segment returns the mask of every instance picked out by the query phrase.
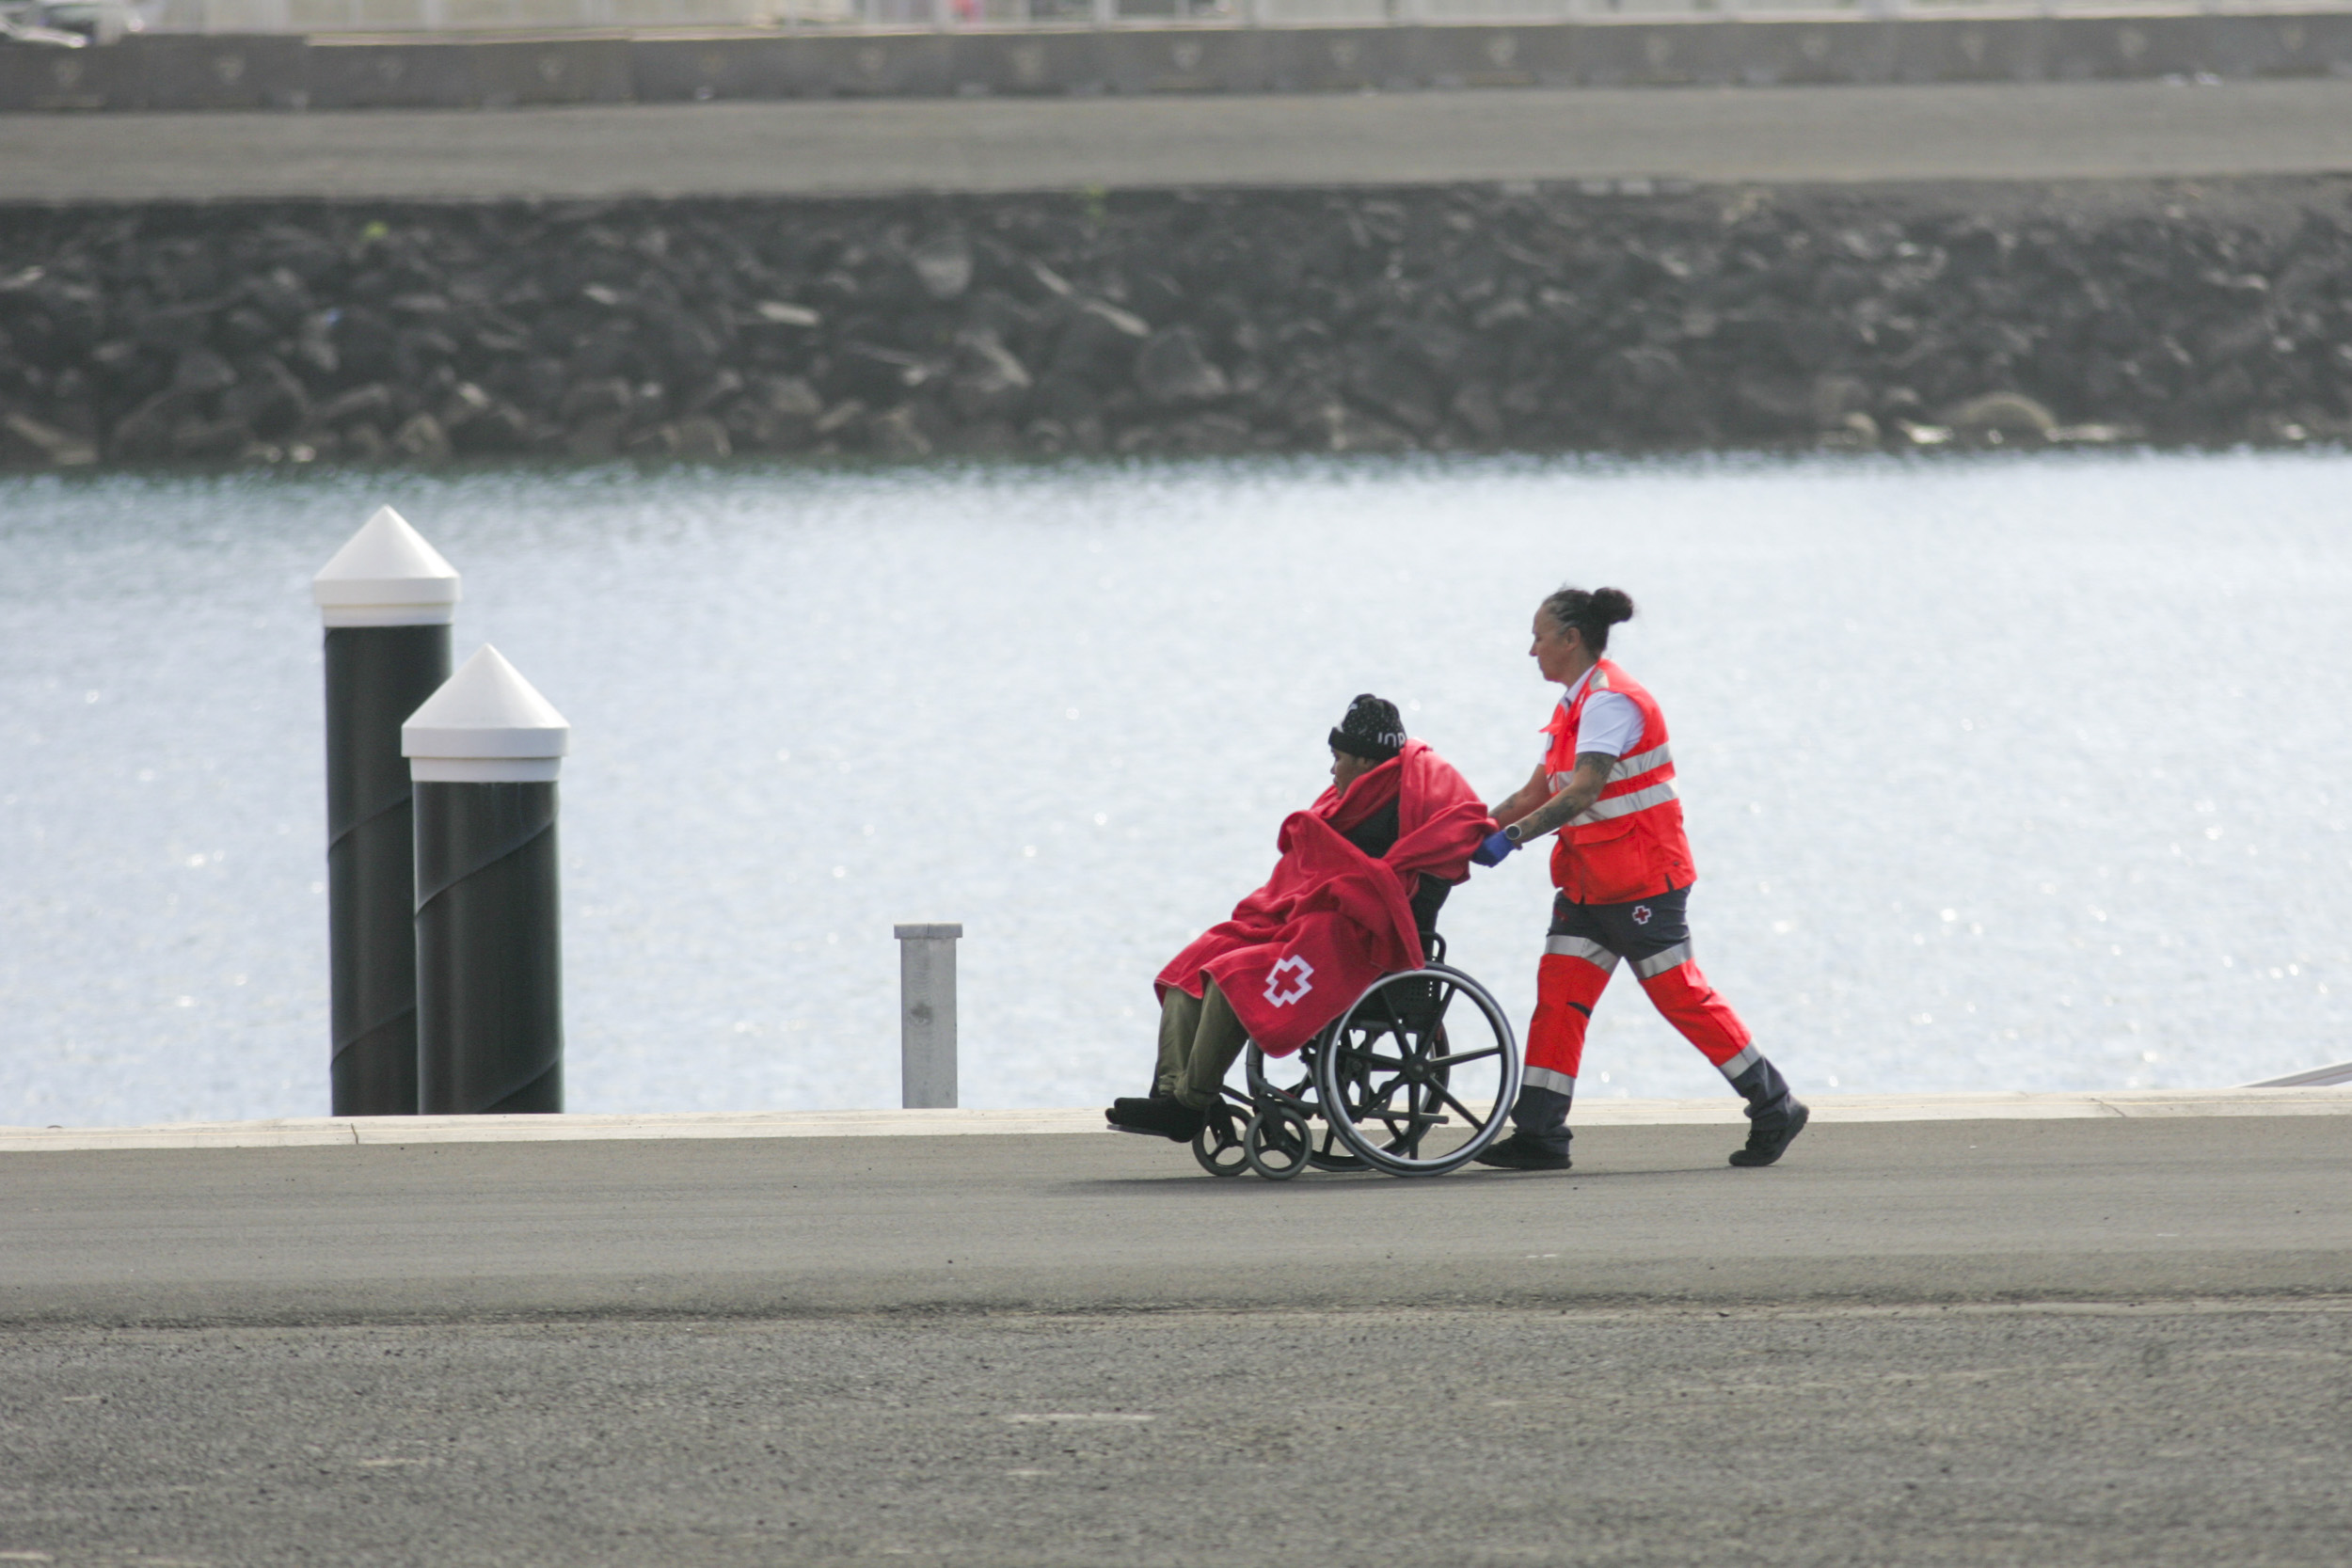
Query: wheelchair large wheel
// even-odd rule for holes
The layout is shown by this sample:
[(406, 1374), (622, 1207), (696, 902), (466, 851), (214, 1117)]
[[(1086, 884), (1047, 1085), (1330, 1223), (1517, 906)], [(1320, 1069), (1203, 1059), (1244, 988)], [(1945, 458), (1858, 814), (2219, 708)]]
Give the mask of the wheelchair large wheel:
[[(1337, 1130), (1321, 1114), (1316, 1065), (1317, 1043), (1311, 1042), (1292, 1058), (1268, 1058), (1253, 1040), (1246, 1051), (1245, 1070), (1249, 1099), (1253, 1105), (1280, 1104), (1301, 1114), (1310, 1129), (1307, 1163), (1316, 1169), (1330, 1172), (1362, 1171), (1370, 1167), (1364, 1160), (1350, 1152)], [(1287, 1085), (1277, 1078), (1296, 1076)]]
[(1320, 1111), (1346, 1147), (1372, 1166), (1397, 1175), (1432, 1175), (1457, 1169), (1500, 1136), (1521, 1083), (1521, 1065), (1516, 1038), (1497, 1002), (1476, 980), (1448, 966), (1438, 965), (1382, 977), (1325, 1035), (1317, 1061)]

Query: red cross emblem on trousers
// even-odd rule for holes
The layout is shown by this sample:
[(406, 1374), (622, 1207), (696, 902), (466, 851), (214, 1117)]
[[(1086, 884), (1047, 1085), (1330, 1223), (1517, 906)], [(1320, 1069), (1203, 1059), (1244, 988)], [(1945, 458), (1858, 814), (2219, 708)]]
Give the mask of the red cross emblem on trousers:
[(1631, 911), (1631, 919), (1638, 925), (1647, 925), (1653, 917), (1651, 908), (1645, 905), (1637, 905)]

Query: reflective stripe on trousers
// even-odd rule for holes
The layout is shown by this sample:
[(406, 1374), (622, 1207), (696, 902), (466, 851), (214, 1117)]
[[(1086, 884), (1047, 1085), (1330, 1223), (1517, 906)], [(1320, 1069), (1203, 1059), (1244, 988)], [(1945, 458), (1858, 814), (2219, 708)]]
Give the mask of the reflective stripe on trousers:
[(1546, 955), (1578, 958), (1599, 969), (1605, 974), (1612, 973), (1620, 961), (1620, 956), (1596, 941), (1577, 936), (1553, 936), (1547, 939)]
[(1523, 1085), (1545, 1089), (1573, 1098), (1576, 1086), (1575, 1076), (1542, 1067), (1527, 1067), (1523, 1073)]
[(1686, 941), (1661, 952), (1635, 961), (1633, 968), (1638, 978), (1646, 981), (1663, 974), (1667, 971), (1692, 961), (1692, 944)]

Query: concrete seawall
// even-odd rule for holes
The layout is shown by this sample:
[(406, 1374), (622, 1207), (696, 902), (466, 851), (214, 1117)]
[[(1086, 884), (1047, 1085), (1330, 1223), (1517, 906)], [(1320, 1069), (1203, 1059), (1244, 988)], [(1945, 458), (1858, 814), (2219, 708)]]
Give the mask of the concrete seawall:
[(2057, 18), (2028, 13), (1946, 19), (1597, 20), (1556, 24), (1365, 27), (1123, 27), (971, 32), (871, 32), (839, 36), (719, 31), (670, 36), (556, 35), (431, 40), (357, 37), (142, 35), (103, 49), (63, 51), (0, 46), (0, 111), (437, 108), (852, 97), (1387, 91), (1458, 87), (1851, 84), (2318, 77), (2352, 72), (2352, 12), (2283, 8), (2265, 14), (2139, 10)]
[(1778, 184), (2242, 179), (2352, 172), (2352, 78), (2186, 86), (2157, 82), (1981, 84), (1656, 91), (1645, 88), (1435, 90), (1406, 94), (1178, 95), (575, 105), (508, 114), (376, 110), (305, 116), (274, 112), (0, 116), (0, 201), (81, 206), (246, 200), (441, 201), (893, 196), (1613, 182)]

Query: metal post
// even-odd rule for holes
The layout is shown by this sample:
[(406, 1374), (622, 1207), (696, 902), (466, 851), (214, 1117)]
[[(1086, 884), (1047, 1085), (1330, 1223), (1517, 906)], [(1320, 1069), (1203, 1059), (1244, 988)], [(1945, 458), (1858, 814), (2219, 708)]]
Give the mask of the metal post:
[(556, 781), (570, 735), (568, 723), (494, 648), (485, 645), (408, 720), (401, 735), (415, 784), (415, 832), (419, 1100), (423, 1114), (553, 1113), (562, 1111), (562, 1001)]
[(908, 1108), (954, 1108), (957, 1104), (957, 1042), (956, 942), (963, 933), (961, 924), (898, 924), (893, 929), (901, 945), (901, 1007), (902, 1105)]
[(312, 590), (324, 625), (330, 995), (330, 1102), (332, 1116), (410, 1115), (418, 1109), (411, 775), (400, 749), (400, 724), (451, 673), (451, 626), (461, 589), (459, 574), (391, 508), (380, 508), (313, 578)]

